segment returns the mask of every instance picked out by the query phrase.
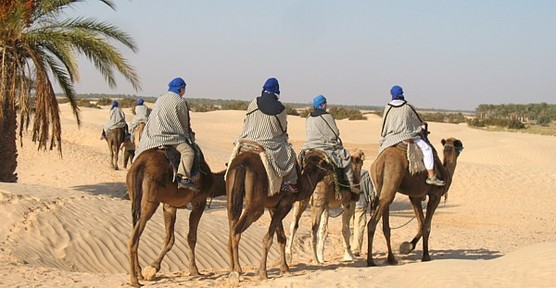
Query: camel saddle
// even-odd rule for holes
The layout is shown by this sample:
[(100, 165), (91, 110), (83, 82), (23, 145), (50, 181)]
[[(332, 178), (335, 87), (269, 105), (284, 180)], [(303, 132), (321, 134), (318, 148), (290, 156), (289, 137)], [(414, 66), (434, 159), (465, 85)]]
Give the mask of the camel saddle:
[(271, 196), (279, 192), (281, 187), (282, 181), (282, 177), (279, 177), (270, 163), (266, 155), (266, 151), (263, 146), (254, 141), (242, 139), (237, 142), (228, 163), (232, 163), (233, 159), (242, 153), (247, 152), (251, 152), (259, 155), (262, 162), (265, 168), (269, 185), (268, 196)]
[[(158, 149), (165, 152), (165, 155), (173, 169), (173, 182), (177, 182), (177, 176), (178, 166), (180, 165), (181, 155), (179, 151), (173, 146), (169, 145), (164, 145), (157, 148)], [(192, 180), (199, 178), (201, 170), (200, 166), (201, 162), (202, 151), (201, 151), (199, 146), (195, 143), (189, 144), (193, 150), (195, 155), (193, 164), (191, 170), (191, 174), (190, 176)]]
[(307, 158), (312, 156), (316, 156), (324, 160), (331, 165), (334, 169), (333, 178), (335, 186), (335, 193), (341, 193), (341, 187), (350, 187), (349, 182), (344, 172), (343, 168), (336, 166), (328, 154), (321, 150), (315, 149), (306, 149), (301, 151), (298, 156), (298, 162), (302, 168), (304, 166), (304, 162)]

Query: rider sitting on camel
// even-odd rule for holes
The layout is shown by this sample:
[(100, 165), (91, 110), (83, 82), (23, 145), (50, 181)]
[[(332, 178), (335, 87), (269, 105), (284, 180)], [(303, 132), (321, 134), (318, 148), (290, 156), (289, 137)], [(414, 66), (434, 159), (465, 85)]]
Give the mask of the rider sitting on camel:
[(106, 136), (109, 130), (119, 128), (124, 128), (125, 132), (125, 137), (128, 137), (128, 128), (127, 124), (125, 120), (125, 115), (122, 109), (118, 107), (118, 101), (113, 100), (111, 108), (110, 111), (110, 117), (108, 122), (104, 125), (101, 137), (100, 139), (102, 140), (106, 139)]
[(135, 115), (132, 120), (131, 123), (130, 131), (131, 135), (131, 139), (133, 142), (134, 138), (134, 134), (133, 136), (136, 127), (141, 123), (146, 123), (148, 118), (148, 109), (146, 105), (144, 105), (144, 101), (141, 97), (137, 100), (137, 104), (135, 107)]
[(402, 88), (399, 86), (392, 86), (391, 91), (392, 101), (387, 104), (384, 110), (383, 117), (383, 122), (382, 126), (379, 153), (386, 148), (408, 140), (413, 141), (422, 151), (424, 164), (428, 174), (426, 183), (432, 185), (441, 186), (445, 185), (444, 181), (437, 178), (434, 168), (434, 162), (433, 151), (430, 145), (419, 136), (423, 131), (423, 127), (424, 123), (419, 116), (414, 107), (407, 102), (404, 97)]
[(326, 98), (322, 95), (318, 95), (313, 100), (313, 105), (314, 111), (307, 117), (306, 124), (306, 134), (307, 140), (301, 150), (305, 150), (314, 149), (322, 151), (326, 153), (336, 167), (343, 169), (350, 186), (351, 192), (359, 194), (360, 190), (358, 183), (354, 183), (354, 177), (351, 162), (351, 157), (348, 151), (344, 148), (341, 140), (339, 136), (339, 130), (332, 115), (326, 112), (327, 104)]
[(188, 104), (183, 96), (186, 89), (186, 82), (181, 78), (174, 78), (168, 85), (168, 92), (158, 97), (154, 107), (147, 121), (136, 151), (135, 159), (145, 150), (167, 145), (175, 147), (181, 154), (180, 164), (178, 166), (177, 177), (178, 187), (193, 191), (200, 190), (194, 185), (191, 173), (195, 154), (192, 147), (195, 141), (195, 133), (191, 130)]
[(270, 78), (265, 82), (260, 96), (251, 101), (247, 109), (242, 132), (237, 141), (246, 140), (254, 141), (263, 147), (277, 176), (283, 178), (281, 188), (282, 191), (289, 192), (298, 192), (297, 185), (296, 156), (294, 151), (288, 142), (287, 125), (287, 117), (285, 108), (278, 99), (280, 94), (278, 81), (274, 78)]

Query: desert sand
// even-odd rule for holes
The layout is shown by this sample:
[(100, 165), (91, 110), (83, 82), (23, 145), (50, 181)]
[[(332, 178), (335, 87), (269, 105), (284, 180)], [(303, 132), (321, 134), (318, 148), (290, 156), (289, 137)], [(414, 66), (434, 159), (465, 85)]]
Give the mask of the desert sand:
[[(421, 241), (414, 252), (401, 256), (397, 250), (400, 243), (411, 240), (417, 229), (415, 219), (404, 226), (414, 215), (407, 197), (398, 194), (391, 210), (392, 241), (399, 264), (392, 267), (385, 262), (386, 245), (380, 228), (374, 240), (376, 267), (366, 267), (366, 241), (363, 255), (350, 263), (341, 262), (343, 254), (340, 235), (341, 217), (330, 220), (330, 233), (327, 241), (324, 266), (311, 262), (309, 210), (305, 212), (295, 242), (293, 263), (289, 274), (281, 275), (278, 268), (278, 245), (275, 240), (269, 258), (269, 280), (258, 280), (256, 272), (262, 251), (261, 242), (270, 217), (266, 214), (243, 234), (240, 246), (241, 260), (244, 271), (239, 286), (247, 287), (554, 287), (556, 276), (556, 137), (506, 132), (489, 132), (459, 124), (429, 123), (431, 141), (438, 149), (442, 138), (455, 137), (462, 141), (465, 148), (459, 159), (448, 199), (441, 203), (435, 214), (429, 243), (432, 261), (421, 262)], [(108, 117), (108, 109), (81, 108), (82, 125), (78, 128), (68, 105), (62, 104), (63, 158), (56, 151), (40, 152), (25, 134), (19, 151), (18, 166), (19, 182), (15, 184), (0, 183), (0, 287), (125, 287), (129, 284), (127, 243), (131, 230), (130, 201), (124, 200), (126, 168), (116, 172), (109, 167), (109, 152), (105, 141), (99, 140), (100, 132)], [(228, 287), (227, 222), (225, 197), (213, 199), (201, 219), (197, 249), (197, 263), (203, 276), (191, 277), (187, 271), (186, 237), (189, 209), (179, 210), (176, 228), (176, 243), (162, 263), (162, 269), (155, 281), (141, 281), (147, 287)], [(223, 170), (233, 147), (232, 143), (240, 133), (244, 113), (240, 111), (215, 111), (203, 113), (192, 113), (192, 125), (209, 165), (213, 171)], [(365, 169), (369, 168), (376, 155), (381, 118), (369, 114), (367, 120), (353, 121), (342, 120), (337, 122), (346, 148), (360, 147), (366, 154)], [(162, 214), (160, 208), (147, 225), (139, 247), (142, 265), (146, 266), (159, 253), (164, 233)], [(297, 152), (304, 141), (304, 119), (288, 116), (290, 140)], [(124, 109), (129, 122), (133, 116), (130, 109)], [(283, 222), (289, 228), (291, 212)]]

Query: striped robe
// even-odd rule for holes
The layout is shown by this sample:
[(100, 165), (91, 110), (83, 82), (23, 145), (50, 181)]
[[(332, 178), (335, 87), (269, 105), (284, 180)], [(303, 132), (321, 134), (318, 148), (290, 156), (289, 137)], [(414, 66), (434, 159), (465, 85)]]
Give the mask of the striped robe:
[(140, 123), (146, 123), (148, 118), (147, 112), (148, 114), (148, 108), (144, 105), (138, 105), (136, 106), (135, 107), (135, 113), (136, 113), (131, 122), (131, 130), (133, 131), (136, 126)]
[(296, 156), (288, 141), (287, 130), (287, 118), (285, 110), (277, 115), (267, 115), (258, 110), (257, 100), (255, 98), (249, 105), (245, 116), (243, 131), (237, 140), (249, 140), (254, 141), (263, 146), (278, 177), (283, 177), (287, 175), (295, 169), (296, 161)]
[(381, 138), (379, 141), (379, 153), (386, 148), (408, 139), (415, 139), (422, 130), (421, 126), (423, 122), (416, 111), (414, 107), (405, 101), (401, 100), (393, 100), (385, 107), (383, 115), (383, 121), (381, 133)]
[(108, 130), (117, 128), (121, 128), (125, 127), (126, 123), (125, 119), (125, 115), (121, 108), (117, 107), (115, 107), (110, 110), (110, 117), (108, 122), (104, 125), (104, 129), (105, 133), (108, 133)]
[(306, 121), (306, 134), (307, 140), (301, 150), (312, 149), (321, 150), (327, 154), (338, 168), (344, 168), (351, 164), (351, 157), (348, 151), (343, 146), (339, 137), (339, 130), (332, 115), (327, 113), (323, 113), (320, 115), (310, 115)]
[(170, 91), (158, 97), (155, 106), (147, 120), (140, 142), (136, 149), (135, 160), (144, 151), (149, 149), (158, 147), (164, 145), (176, 145), (182, 143), (190, 142), (190, 128), (189, 109), (186, 100), (176, 93)]

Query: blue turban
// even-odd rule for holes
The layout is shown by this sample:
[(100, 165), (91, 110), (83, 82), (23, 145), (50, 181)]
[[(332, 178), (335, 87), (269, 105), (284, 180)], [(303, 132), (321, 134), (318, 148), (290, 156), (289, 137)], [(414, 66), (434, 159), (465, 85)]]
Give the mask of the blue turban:
[(142, 98), (138, 98), (137, 103), (137, 105), (143, 105), (144, 104), (144, 100)]
[(168, 85), (169, 88), (168, 91), (171, 91), (177, 94), (179, 94), (179, 91), (186, 86), (186, 84), (184, 80), (182, 78), (178, 77), (176, 78), (174, 78)]
[(328, 102), (327, 101), (326, 99), (323, 95), (319, 95), (313, 98), (313, 108), (315, 109), (319, 109), (324, 110), (324, 109), (321, 105)]
[(268, 91), (266, 92), (277, 94), (279, 95), (280, 93), (279, 88), (279, 84), (277, 79), (275, 78), (270, 78), (264, 83), (263, 87), (263, 91)]
[(404, 100), (404, 98), (403, 91), (401, 87), (396, 85), (397, 86), (393, 86), (390, 91), (392, 97), (392, 101), (393, 100), (399, 99)]
[(112, 103), (111, 110), (116, 107), (118, 107), (118, 101), (114, 100)]

